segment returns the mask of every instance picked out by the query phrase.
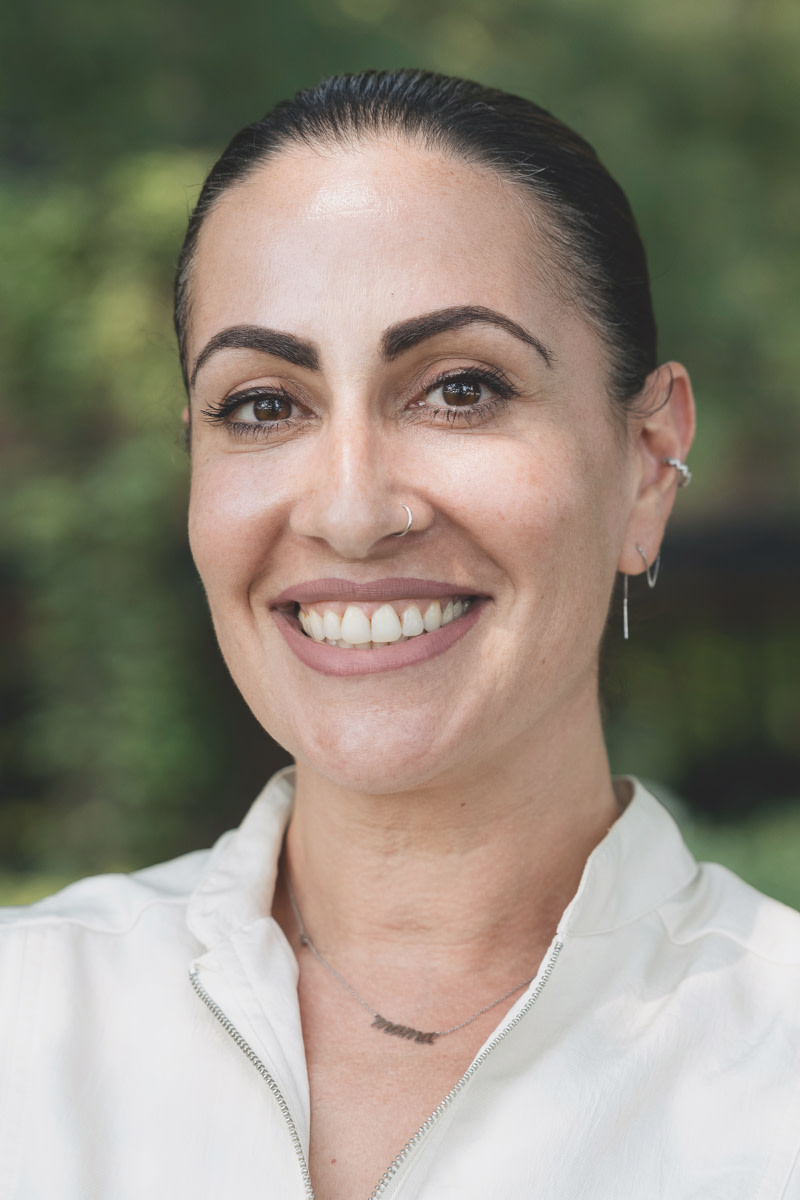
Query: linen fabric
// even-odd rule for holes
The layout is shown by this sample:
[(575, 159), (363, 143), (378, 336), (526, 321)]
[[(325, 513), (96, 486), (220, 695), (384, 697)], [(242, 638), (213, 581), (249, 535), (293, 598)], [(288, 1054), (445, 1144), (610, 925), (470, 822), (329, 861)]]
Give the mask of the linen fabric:
[[(527, 996), (510, 1008), (485, 1046), (507, 1031), (416, 1143), (379, 1194), (395, 1200), (639, 1200), (800, 1200), (800, 915), (753, 890), (723, 867), (696, 864), (667, 811), (638, 783), (630, 803), (588, 859), (578, 891), (562, 916), (556, 940), (564, 944), (534, 1005), (515, 1023)], [(283, 834), (293, 802), (291, 769), (270, 781), (239, 829), (223, 836), (214, 848), (129, 875), (88, 878), (29, 908), (0, 910), (0, 1200), (220, 1200), (308, 1200), (311, 1194), (301, 1168), (309, 1137), (309, 1093), (297, 996), (297, 961), (269, 911)], [(194, 967), (198, 981), (272, 1079), (272, 1086), (196, 993), (188, 977)], [(292, 1144), (287, 1112), (302, 1151)]]

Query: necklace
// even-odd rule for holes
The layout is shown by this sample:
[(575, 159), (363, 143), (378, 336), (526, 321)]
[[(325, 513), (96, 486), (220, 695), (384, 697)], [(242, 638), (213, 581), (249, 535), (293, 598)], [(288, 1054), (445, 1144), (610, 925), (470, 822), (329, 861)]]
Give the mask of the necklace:
[(328, 963), (312, 942), (305, 928), (287, 871), (285, 877), (290, 903), (298, 926), (301, 946), (306, 946), (318, 961), (350, 994), (372, 1017), (371, 1027), (380, 1032), (419, 1044), (432, 1045), (440, 1038), (456, 1032), (474, 1022), (481, 1016), (511, 997), (515, 993), (529, 986), (535, 976), (516, 985), (496, 1000), (480, 1009), (466, 1020), (449, 1028), (439, 1031), (424, 1032), (412, 1027), (387, 1020), (366, 1002), (332, 965)]

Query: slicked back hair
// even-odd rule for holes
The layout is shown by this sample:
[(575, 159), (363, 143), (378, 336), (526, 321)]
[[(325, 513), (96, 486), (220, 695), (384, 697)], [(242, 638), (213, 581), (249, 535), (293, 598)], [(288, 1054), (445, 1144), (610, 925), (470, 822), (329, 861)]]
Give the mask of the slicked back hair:
[(530, 196), (547, 249), (550, 277), (595, 327), (605, 346), (608, 365), (607, 389), (618, 417), (635, 410), (646, 379), (657, 363), (656, 330), (644, 247), (627, 198), (586, 141), (542, 107), (524, 98), (460, 78), (408, 69), (334, 76), (280, 103), (266, 115), (237, 133), (209, 172), (190, 220), (177, 267), (174, 316), (184, 378), (188, 388), (186, 334), (191, 312), (192, 267), (202, 223), (219, 198), (284, 150), (296, 146), (349, 148), (381, 137), (400, 138), (423, 149), (488, 168)]

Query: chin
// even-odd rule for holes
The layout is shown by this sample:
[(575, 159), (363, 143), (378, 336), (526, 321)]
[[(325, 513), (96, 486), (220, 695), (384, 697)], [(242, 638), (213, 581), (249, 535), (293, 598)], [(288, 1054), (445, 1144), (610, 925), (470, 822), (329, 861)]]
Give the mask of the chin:
[(319, 723), (306, 720), (301, 729), (270, 729), (270, 733), (291, 753), (299, 765), (307, 767), (343, 789), (378, 795), (389, 795), (419, 789), (461, 768), (468, 753), (475, 748), (474, 730), (442, 731), (435, 740), (431, 737), (430, 713), (419, 713), (417, 719), (406, 712), (396, 717), (388, 713), (368, 714), (362, 718)]

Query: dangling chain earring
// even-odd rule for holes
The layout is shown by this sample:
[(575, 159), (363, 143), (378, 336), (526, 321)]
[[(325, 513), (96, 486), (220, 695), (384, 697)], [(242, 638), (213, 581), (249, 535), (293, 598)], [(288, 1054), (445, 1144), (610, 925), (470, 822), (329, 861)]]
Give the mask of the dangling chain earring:
[[(636, 548), (645, 563), (645, 573), (649, 589), (655, 588), (660, 568), (661, 553), (660, 548), (652, 568), (644, 551), (640, 545), (636, 543)], [(624, 573), (623, 580), (623, 635), (625, 640), (629, 640), (628, 597), (628, 575)]]
[[(667, 457), (661, 459), (663, 464), (673, 467), (679, 473), (678, 488), (688, 487), (692, 480), (692, 473), (689, 469), (687, 464), (677, 458)], [(636, 548), (645, 563), (645, 571), (648, 585), (651, 589), (655, 587), (660, 567), (660, 548), (652, 569), (641, 545), (636, 544)], [(628, 576), (626, 573), (623, 578), (623, 636), (626, 641), (629, 637), (628, 604)], [(672, 389), (672, 373), (670, 368), (670, 393)]]
[(645, 563), (645, 571), (648, 585), (650, 589), (655, 587), (659, 573), (661, 554), (659, 549), (657, 556), (652, 568), (649, 563), (644, 551), (640, 545), (636, 543), (636, 548)]

